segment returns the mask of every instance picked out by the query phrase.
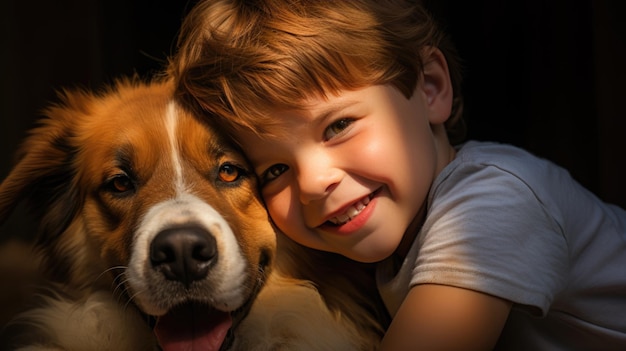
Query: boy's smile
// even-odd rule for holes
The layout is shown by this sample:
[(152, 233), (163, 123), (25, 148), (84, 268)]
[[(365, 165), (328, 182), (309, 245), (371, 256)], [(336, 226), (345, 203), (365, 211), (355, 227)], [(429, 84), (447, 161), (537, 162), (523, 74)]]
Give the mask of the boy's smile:
[(271, 217), (278, 228), (294, 240), (309, 247), (338, 253), (358, 261), (373, 262), (385, 259), (396, 251), (408, 227), (425, 209), (424, 203), (433, 179), (450, 160), (445, 157), (450, 155), (448, 148), (442, 147), (441, 137), (439, 120), (433, 119), (427, 90), (420, 84), (411, 98), (407, 99), (396, 89), (390, 86), (372, 86), (353, 91), (343, 91), (325, 98), (308, 99), (301, 110), (276, 110), (276, 137), (260, 137), (251, 133), (237, 136), (261, 180), (262, 194)]
[(370, 202), (372, 195), (369, 195), (353, 204), (348, 207), (346, 211), (340, 214), (329, 219), (327, 222), (331, 222), (333, 225), (338, 227), (344, 225), (349, 222), (356, 218), (365, 208)]

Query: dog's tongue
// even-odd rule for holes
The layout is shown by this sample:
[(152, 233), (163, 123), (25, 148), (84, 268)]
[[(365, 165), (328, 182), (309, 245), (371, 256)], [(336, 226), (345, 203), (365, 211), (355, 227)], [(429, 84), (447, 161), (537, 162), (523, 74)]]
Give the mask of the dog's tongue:
[(155, 333), (163, 351), (215, 351), (219, 350), (232, 324), (232, 320), (229, 313), (223, 312), (198, 304), (189, 303), (174, 308), (165, 315), (158, 318), (155, 328)]

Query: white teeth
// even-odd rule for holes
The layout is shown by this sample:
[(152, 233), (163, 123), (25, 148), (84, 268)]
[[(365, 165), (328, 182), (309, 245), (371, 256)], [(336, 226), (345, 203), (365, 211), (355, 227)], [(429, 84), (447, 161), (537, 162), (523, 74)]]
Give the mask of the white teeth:
[(350, 217), (347, 215), (341, 215), (341, 216), (334, 218), (335, 224), (343, 223), (346, 222), (350, 220)]
[(336, 217), (330, 219), (329, 221), (337, 225), (345, 224), (346, 223), (358, 215), (366, 206), (370, 201), (369, 197), (365, 197), (347, 209), (345, 213)]
[(350, 218), (352, 218), (356, 216), (361, 211), (355, 207), (352, 207), (348, 209), (347, 213)]

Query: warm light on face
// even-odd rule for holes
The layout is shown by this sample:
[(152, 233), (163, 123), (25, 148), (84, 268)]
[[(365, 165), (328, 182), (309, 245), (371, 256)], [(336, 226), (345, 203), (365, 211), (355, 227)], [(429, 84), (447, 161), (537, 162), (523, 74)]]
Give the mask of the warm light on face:
[(438, 171), (436, 136), (432, 133), (426, 97), (418, 91), (409, 99), (390, 86), (374, 86), (354, 91), (343, 91), (326, 99), (311, 99), (303, 110), (295, 111), (276, 111), (275, 115), (281, 118), (278, 128), (290, 131), (289, 135), (280, 138), (262, 139), (250, 134), (238, 136), (261, 180), (263, 197), (274, 223), (292, 239), (306, 246), (338, 253), (358, 261), (371, 262), (382, 260), (392, 254), (397, 248), (411, 222), (422, 210), (430, 185)]

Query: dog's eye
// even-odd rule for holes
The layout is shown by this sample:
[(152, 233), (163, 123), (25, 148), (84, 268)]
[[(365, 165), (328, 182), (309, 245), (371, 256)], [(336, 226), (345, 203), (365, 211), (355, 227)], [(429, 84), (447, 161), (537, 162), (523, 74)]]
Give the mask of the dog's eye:
[(243, 169), (232, 164), (227, 163), (220, 166), (218, 173), (219, 180), (229, 183), (236, 181), (242, 176), (244, 172)]
[(122, 175), (117, 175), (113, 177), (109, 180), (107, 184), (107, 188), (111, 191), (117, 193), (126, 193), (134, 189), (134, 185), (132, 181), (128, 176), (121, 174)]

